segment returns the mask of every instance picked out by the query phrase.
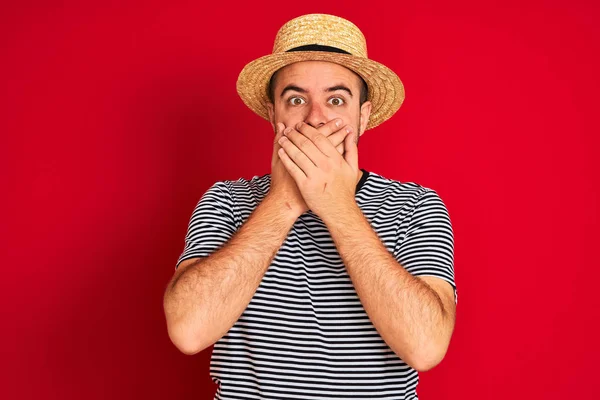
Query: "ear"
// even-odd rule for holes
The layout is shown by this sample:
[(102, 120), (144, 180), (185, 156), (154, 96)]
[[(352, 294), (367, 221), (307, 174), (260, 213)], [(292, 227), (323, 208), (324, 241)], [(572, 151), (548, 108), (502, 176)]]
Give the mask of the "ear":
[(359, 136), (363, 134), (365, 130), (368, 123), (372, 107), (372, 103), (369, 101), (365, 101), (362, 105), (360, 109), (360, 113), (361, 117), (360, 119)]
[(274, 107), (272, 103), (268, 102), (266, 103), (267, 107), (269, 116), (269, 120), (272, 126), (274, 132), (277, 133), (277, 129), (274, 120)]

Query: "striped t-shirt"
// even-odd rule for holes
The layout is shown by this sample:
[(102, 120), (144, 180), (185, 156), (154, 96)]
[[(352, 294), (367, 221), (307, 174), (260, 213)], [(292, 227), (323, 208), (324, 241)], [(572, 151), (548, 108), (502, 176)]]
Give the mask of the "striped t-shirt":
[[(211, 379), (219, 385), (214, 399), (295, 399), (300, 400), (333, 399), (417, 399), (418, 373), (399, 358), (383, 340), (368, 318), (327, 228), (321, 219), (309, 210), (297, 219), (273, 260), (245, 311), (229, 331), (214, 344), (210, 367)], [(413, 275), (434, 275), (452, 284), (457, 302), (454, 278), (454, 238), (449, 215), (444, 203), (435, 191), (411, 182), (402, 183), (362, 169), (363, 174), (356, 188), (356, 202), (384, 245), (400, 264)], [(271, 174), (245, 179), (219, 181), (207, 190), (194, 209), (185, 239), (185, 247), (175, 266), (187, 259), (207, 256), (219, 248), (238, 230), (269, 191)]]

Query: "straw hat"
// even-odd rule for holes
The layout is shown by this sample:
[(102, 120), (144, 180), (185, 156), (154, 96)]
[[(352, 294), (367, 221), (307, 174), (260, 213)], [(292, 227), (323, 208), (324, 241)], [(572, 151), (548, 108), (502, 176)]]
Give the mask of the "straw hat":
[(312, 60), (327, 61), (339, 64), (353, 71), (362, 77), (368, 86), (368, 99), (373, 105), (366, 129), (371, 129), (387, 120), (400, 108), (405, 96), (403, 84), (396, 74), (384, 65), (367, 58), (366, 40), (361, 31), (352, 22), (336, 16), (324, 14), (309, 14), (292, 19), (280, 28), (276, 36), (272, 54), (261, 57), (247, 64), (240, 73), (236, 85), (237, 91), (244, 103), (258, 115), (269, 120), (267, 105), (269, 101), (267, 92), (269, 81), (273, 73), (285, 66), (295, 62)]

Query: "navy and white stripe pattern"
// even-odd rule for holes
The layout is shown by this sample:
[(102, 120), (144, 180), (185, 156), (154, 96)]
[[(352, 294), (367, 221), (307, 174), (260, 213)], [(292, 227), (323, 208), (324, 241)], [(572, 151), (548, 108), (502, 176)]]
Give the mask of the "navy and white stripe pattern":
[[(262, 280), (248, 307), (228, 333), (214, 344), (210, 368), (212, 380), (219, 385), (214, 399), (291, 399), (304, 400), (327, 399), (417, 399), (418, 373), (401, 360), (384, 342), (370, 321), (362, 306), (327, 228), (320, 218), (310, 210), (297, 219)], [(432, 275), (452, 284), (457, 301), (454, 279), (454, 240), (449, 215), (443, 202), (435, 191), (411, 182), (402, 183), (362, 169), (363, 174), (357, 186), (355, 198), (361, 210), (388, 250), (404, 268), (414, 275)], [(193, 212), (185, 240), (185, 247), (177, 263), (190, 258), (208, 256), (226, 242), (250, 215), (269, 191), (270, 174), (246, 179), (216, 182), (202, 197)]]

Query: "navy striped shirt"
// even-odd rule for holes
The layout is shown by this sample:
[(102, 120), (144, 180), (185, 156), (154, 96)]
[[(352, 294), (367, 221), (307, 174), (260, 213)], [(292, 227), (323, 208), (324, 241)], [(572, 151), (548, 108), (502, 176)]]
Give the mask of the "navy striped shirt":
[[(211, 379), (219, 385), (214, 399), (290, 399), (305, 400), (328, 399), (417, 399), (418, 374), (392, 351), (375, 329), (362, 306), (341, 258), (326, 226), (318, 216), (309, 210), (298, 218), (271, 263), (247, 308), (227, 334), (214, 344), (210, 367)], [(454, 240), (449, 214), (442, 200), (435, 191), (411, 182), (402, 183), (362, 169), (363, 174), (356, 188), (356, 202), (386, 248), (406, 270), (415, 276), (436, 276), (452, 284), (457, 302), (457, 294), (454, 279)], [(270, 190), (270, 174), (247, 179), (217, 181), (200, 199), (192, 214), (185, 239), (185, 247), (175, 266), (187, 259), (208, 256), (223, 245), (238, 230)]]

